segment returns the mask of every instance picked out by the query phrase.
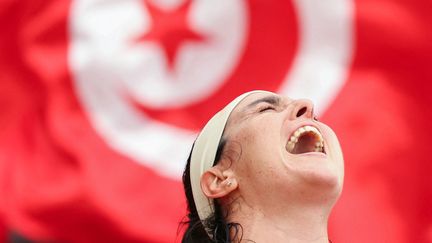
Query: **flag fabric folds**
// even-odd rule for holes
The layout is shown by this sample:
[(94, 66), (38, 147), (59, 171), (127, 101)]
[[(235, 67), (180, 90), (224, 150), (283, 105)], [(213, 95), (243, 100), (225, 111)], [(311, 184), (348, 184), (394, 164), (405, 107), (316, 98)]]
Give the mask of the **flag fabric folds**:
[(179, 223), (186, 216), (186, 206), (181, 181), (182, 169), (196, 133), (213, 113), (238, 94), (253, 89), (265, 89), (297, 97), (307, 96), (315, 101), (321, 120), (331, 126), (338, 134), (344, 153), (346, 166), (344, 191), (330, 218), (330, 237), (333, 242), (432, 242), (432, 166), (429, 145), (432, 115), (432, 56), (431, 1), (409, 1), (333, 0), (323, 5), (317, 1), (221, 1), (220, 5), (211, 1), (186, 0), (170, 1), (145, 0), (137, 1), (51, 1), (33, 0), (29, 1), (3, 1), (0, 5), (0, 27), (3, 32), (0, 43), (0, 238), (7, 235), (6, 229), (15, 231), (30, 239), (60, 242), (177, 242), (181, 237)]

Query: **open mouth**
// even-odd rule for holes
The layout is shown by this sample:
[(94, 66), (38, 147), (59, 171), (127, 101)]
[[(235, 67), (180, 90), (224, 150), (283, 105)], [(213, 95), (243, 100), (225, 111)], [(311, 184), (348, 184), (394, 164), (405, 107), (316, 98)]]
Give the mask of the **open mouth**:
[(286, 146), (287, 152), (294, 154), (299, 154), (311, 152), (319, 152), (325, 154), (324, 145), (324, 141), (322, 136), (318, 129), (312, 126), (307, 125), (299, 128), (292, 134)]

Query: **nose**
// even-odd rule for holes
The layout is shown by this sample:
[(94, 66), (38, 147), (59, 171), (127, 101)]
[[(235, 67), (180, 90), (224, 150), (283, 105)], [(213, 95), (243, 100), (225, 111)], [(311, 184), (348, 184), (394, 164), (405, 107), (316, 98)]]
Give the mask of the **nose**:
[(293, 120), (301, 117), (306, 118), (312, 119), (314, 115), (313, 110), (314, 107), (313, 102), (307, 99), (299, 99), (294, 102), (294, 107), (292, 111), (291, 117)]

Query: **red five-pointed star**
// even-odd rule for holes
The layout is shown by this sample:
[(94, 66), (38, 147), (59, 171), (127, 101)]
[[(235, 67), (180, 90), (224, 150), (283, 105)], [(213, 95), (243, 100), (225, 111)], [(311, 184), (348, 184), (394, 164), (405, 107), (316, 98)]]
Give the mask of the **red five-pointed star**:
[(167, 10), (161, 9), (151, 3), (151, 0), (143, 0), (144, 5), (147, 9), (151, 18), (151, 26), (148, 32), (138, 38), (138, 42), (151, 41), (158, 43), (163, 50), (166, 57), (168, 68), (172, 70), (175, 65), (176, 55), (182, 43), (186, 41), (200, 41), (205, 40), (203, 36), (191, 29), (187, 20), (187, 17), (192, 0), (185, 0), (178, 8), (171, 10)]

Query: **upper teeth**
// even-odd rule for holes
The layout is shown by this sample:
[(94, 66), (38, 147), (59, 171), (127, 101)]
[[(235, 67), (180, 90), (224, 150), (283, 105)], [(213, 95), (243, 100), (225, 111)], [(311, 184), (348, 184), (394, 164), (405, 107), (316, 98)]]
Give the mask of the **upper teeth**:
[(309, 132), (310, 132), (314, 133), (317, 137), (318, 139), (315, 145), (315, 152), (323, 152), (324, 150), (324, 141), (322, 136), (318, 129), (312, 126), (307, 125), (297, 129), (290, 138), (286, 146), (288, 152), (292, 152), (294, 149), (295, 145), (298, 141), (302, 134)]

